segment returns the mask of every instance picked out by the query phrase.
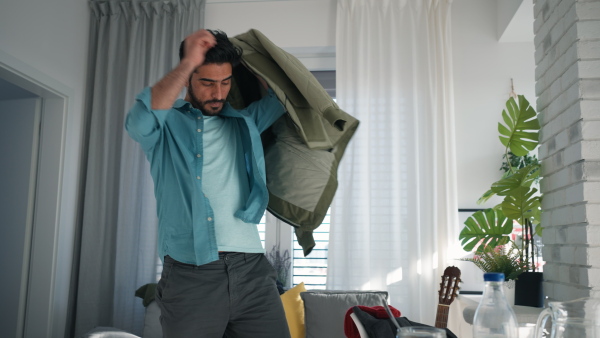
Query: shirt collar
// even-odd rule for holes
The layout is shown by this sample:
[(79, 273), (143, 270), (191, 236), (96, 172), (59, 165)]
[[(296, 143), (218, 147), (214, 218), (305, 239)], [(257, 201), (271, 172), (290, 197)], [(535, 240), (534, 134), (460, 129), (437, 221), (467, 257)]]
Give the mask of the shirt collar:
[(177, 99), (174, 104), (173, 106), (174, 108), (179, 110), (184, 109), (188, 109), (192, 107), (190, 103), (182, 99)]

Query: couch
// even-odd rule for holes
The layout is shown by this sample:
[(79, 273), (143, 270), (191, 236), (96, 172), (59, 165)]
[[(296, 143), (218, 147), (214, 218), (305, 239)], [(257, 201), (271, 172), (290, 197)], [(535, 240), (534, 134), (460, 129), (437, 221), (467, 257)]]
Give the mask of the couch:
[[(282, 300), (290, 329), (293, 338), (345, 338), (344, 329), (344, 321), (347, 310), (355, 305), (372, 306), (379, 306), (388, 301), (388, 293), (384, 291), (377, 291), (305, 290), (303, 283), (285, 292), (282, 296)], [(162, 334), (159, 317), (161, 312), (155, 301), (147, 301), (144, 328), (142, 338), (162, 338)], [(85, 334), (84, 338), (138, 338), (140, 337), (118, 329), (107, 327), (98, 327)]]

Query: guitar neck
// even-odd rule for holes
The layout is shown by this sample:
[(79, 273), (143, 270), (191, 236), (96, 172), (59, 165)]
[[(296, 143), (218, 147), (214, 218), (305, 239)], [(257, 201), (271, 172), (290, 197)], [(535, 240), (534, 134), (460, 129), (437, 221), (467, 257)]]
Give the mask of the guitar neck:
[(435, 328), (445, 328), (447, 327), (450, 305), (457, 295), (457, 291), (459, 287), (461, 272), (457, 267), (449, 266), (444, 271), (440, 285), (440, 288), (438, 292), (439, 296), (438, 304), (435, 322)]
[(447, 328), (449, 310), (450, 306), (442, 304), (438, 304), (436, 317), (435, 322), (435, 327), (438, 328)]

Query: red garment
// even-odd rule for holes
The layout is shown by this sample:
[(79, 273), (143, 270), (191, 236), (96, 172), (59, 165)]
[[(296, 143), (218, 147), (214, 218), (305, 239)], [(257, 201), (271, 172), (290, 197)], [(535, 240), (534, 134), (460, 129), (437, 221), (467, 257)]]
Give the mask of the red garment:
[[(347, 338), (360, 338), (360, 334), (353, 320), (349, 315), (354, 312), (352, 307), (348, 309), (345, 315), (344, 322), (344, 332)], [(389, 318), (389, 316), (386, 311), (384, 307), (380, 306), (369, 307), (365, 306), (358, 306), (359, 309), (367, 313), (376, 318), (380, 319)], [(389, 306), (393, 316), (397, 318), (401, 316), (401, 312), (392, 306)]]

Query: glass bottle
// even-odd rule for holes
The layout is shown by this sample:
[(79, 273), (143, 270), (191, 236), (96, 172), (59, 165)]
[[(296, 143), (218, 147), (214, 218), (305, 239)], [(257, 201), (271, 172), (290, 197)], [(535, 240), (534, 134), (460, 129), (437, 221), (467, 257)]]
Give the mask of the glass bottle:
[(518, 324), (515, 313), (505, 297), (503, 287), (505, 276), (503, 273), (484, 273), (485, 288), (483, 296), (476, 310), (473, 321), (473, 338), (514, 338), (518, 337)]

